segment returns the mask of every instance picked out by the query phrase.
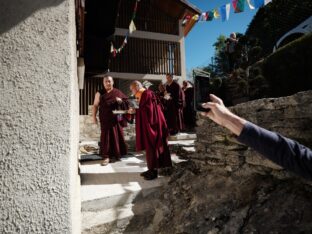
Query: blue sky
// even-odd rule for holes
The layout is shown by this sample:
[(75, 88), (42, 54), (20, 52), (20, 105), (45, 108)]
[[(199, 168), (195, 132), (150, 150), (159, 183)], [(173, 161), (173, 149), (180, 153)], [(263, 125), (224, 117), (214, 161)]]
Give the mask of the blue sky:
[[(231, 9), (229, 20), (224, 22), (220, 19), (215, 19), (210, 22), (198, 22), (187, 36), (185, 44), (186, 50), (186, 66), (188, 71), (195, 67), (202, 66), (209, 64), (214, 53), (213, 45), (219, 35), (222, 34), (229, 36), (230, 32), (239, 32), (244, 33), (246, 30), (248, 25), (256, 13), (257, 10), (250, 10), (246, 2), (244, 13), (234, 14), (232, 4)], [(202, 11), (206, 11), (218, 8), (224, 4), (232, 2), (230, 0), (187, 0), (191, 3), (198, 7)]]

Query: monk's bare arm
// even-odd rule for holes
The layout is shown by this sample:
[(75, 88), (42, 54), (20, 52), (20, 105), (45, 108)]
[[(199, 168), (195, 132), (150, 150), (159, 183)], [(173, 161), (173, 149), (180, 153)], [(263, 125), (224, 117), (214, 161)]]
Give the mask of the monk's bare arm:
[(92, 111), (93, 123), (96, 124), (97, 124), (97, 120), (96, 116), (97, 114), (100, 101), (100, 94), (101, 93), (97, 92), (94, 99), (93, 107)]

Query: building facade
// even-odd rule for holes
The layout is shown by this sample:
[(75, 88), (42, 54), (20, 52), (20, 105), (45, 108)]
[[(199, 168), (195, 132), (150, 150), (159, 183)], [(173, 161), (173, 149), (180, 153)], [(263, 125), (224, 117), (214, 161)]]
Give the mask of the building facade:
[[(95, 1), (85, 2), (85, 14), (83, 19), (78, 20), (84, 29), (79, 33), (81, 42), (78, 48), (83, 52), (82, 56), (85, 58), (86, 66), (85, 89), (80, 91), (80, 114), (87, 115), (88, 105), (92, 104), (95, 92), (102, 87), (101, 79), (105, 73), (115, 78), (115, 86), (128, 94), (129, 85), (132, 80), (148, 81), (156, 85), (161, 82), (165, 82), (165, 75), (168, 73), (173, 74), (176, 79), (180, 82), (186, 79), (185, 54), (185, 37), (194, 25), (195, 21), (189, 21), (186, 25), (182, 26), (182, 20), (187, 15), (192, 16), (200, 13), (198, 9), (183, 0), (170, 0), (166, 1), (148, 0), (139, 0), (136, 15), (134, 22), (137, 30), (128, 36), (128, 42), (121, 52), (113, 56), (110, 50), (112, 44), (117, 48), (121, 45), (129, 30), (129, 25), (131, 21), (136, 0), (122, 0), (111, 3), (104, 3)], [(110, 14), (107, 13), (107, 9), (110, 9)]]

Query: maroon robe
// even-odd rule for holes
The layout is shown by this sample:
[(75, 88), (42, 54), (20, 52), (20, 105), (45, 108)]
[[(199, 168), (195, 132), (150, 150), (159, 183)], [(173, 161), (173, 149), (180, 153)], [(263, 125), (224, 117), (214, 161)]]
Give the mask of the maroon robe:
[(184, 93), (182, 89), (178, 83), (174, 81), (170, 85), (166, 85), (166, 91), (171, 94), (171, 99), (166, 101), (166, 107), (168, 111), (166, 115), (167, 124), (169, 129), (170, 134), (175, 134), (184, 129), (183, 113), (184, 101), (185, 103)]
[[(127, 110), (128, 108), (127, 96), (123, 94), (120, 90), (113, 88), (113, 90), (108, 93), (104, 90), (99, 91), (101, 95), (100, 98), (99, 111), (99, 115), (101, 127), (100, 153), (103, 159), (108, 158), (114, 158), (119, 160), (121, 156), (127, 154), (127, 146), (124, 139), (123, 129), (122, 128), (126, 123), (124, 119), (118, 121), (117, 115), (114, 115), (112, 111), (115, 110), (120, 110), (122, 109)], [(124, 103), (118, 104), (116, 100), (116, 96), (122, 99)]]
[(137, 109), (136, 114), (136, 149), (139, 151), (145, 150), (148, 169), (151, 170), (159, 168), (170, 167), (172, 166), (171, 158), (168, 146), (168, 132), (166, 123), (159, 100), (153, 92), (149, 90), (145, 90), (142, 94), (139, 105), (139, 109)]
[(189, 130), (193, 130), (196, 124), (196, 113), (194, 109), (194, 89), (193, 87), (189, 87), (184, 90), (185, 100), (185, 106), (183, 110), (183, 115), (185, 127)]

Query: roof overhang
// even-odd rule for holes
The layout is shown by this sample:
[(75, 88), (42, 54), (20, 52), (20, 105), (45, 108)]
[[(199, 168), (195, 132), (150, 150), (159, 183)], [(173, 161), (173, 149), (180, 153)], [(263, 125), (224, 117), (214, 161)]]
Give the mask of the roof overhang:
[[(183, 20), (186, 15), (188, 15), (192, 18), (194, 15), (198, 15), (201, 14), (201, 10), (199, 9), (195, 6), (191, 4), (186, 0), (170, 0), (162, 1), (156, 0), (155, 3), (159, 8), (167, 14), (177, 19), (182, 20)], [(196, 21), (191, 19), (184, 26), (184, 36), (188, 36), (187, 35), (193, 27), (195, 25)]]

